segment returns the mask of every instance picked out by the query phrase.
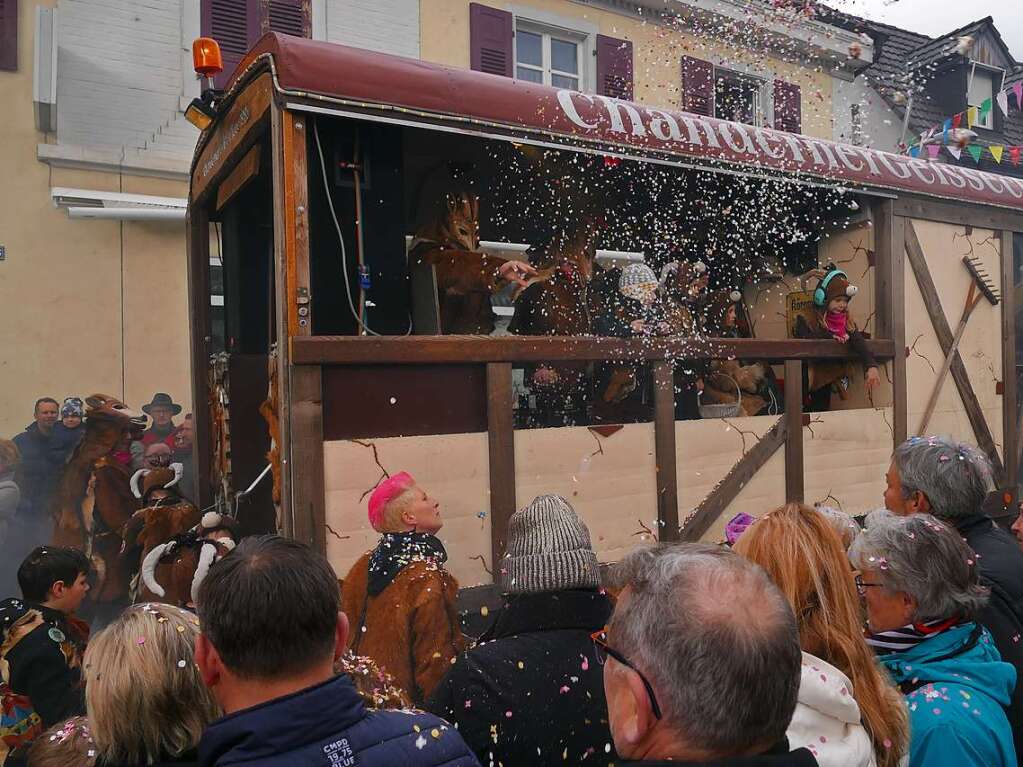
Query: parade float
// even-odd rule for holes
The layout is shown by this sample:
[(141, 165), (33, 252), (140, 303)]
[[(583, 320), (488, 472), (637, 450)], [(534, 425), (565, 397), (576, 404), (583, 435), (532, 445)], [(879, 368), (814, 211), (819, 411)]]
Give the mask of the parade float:
[[(195, 105), (205, 126), (193, 161), (188, 215), (191, 340), (200, 508), (218, 504), (249, 530), (279, 530), (323, 549), (340, 573), (376, 541), (365, 511), (368, 494), (388, 474), (407, 470), (442, 503), (449, 568), (465, 587), (492, 583), (510, 513), (540, 492), (565, 495), (589, 526), (600, 561), (611, 562), (640, 540), (721, 540), (725, 523), (740, 511), (757, 515), (787, 500), (828, 503), (858, 514), (879, 505), (892, 447), (922, 429), (947, 434), (976, 443), (993, 459), (1001, 488), (994, 506), (1013, 507), (1019, 460), (1014, 289), (1023, 223), (1023, 181), (952, 165), (304, 39), (267, 34), (241, 62), (223, 93), (212, 93)], [(635, 338), (597, 337), (590, 321), (613, 270), (637, 261), (653, 265), (670, 293), (672, 276), (705, 267), (710, 290), (739, 292), (744, 337), (710, 338), (696, 331)], [(851, 308), (883, 370), (881, 386), (866, 394), (858, 365), (849, 366), (827, 412), (804, 413), (804, 368), (854, 360), (846, 344), (793, 338), (794, 318), (813, 301), (799, 275), (833, 263), (860, 288)], [(779, 399), (750, 417), (742, 410), (706, 410), (700, 419), (678, 418), (677, 393), (714, 359), (762, 365), (775, 381)], [(648, 411), (596, 410), (598, 368), (608, 365), (638, 369), (649, 383)], [(210, 258), (223, 266), (224, 326), (215, 332), (211, 318)], [(504, 263), (532, 262), (528, 287), (507, 283)]]

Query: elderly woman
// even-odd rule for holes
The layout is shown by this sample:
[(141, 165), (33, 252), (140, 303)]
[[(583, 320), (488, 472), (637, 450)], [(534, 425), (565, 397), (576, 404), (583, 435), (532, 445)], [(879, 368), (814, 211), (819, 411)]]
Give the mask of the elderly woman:
[(192, 765), (198, 763), (196, 748), (203, 730), (221, 714), (212, 694), (203, 682), (193, 657), (195, 639), (199, 632), (197, 619), (188, 612), (170, 605), (146, 603), (129, 608), (90, 641), (84, 660), (87, 714), (99, 767), (149, 765)]
[[(1023, 642), (1018, 640), (1023, 628), (1023, 553), (1012, 535), (994, 523), (983, 511), (984, 500), (992, 484), (992, 469), (987, 457), (976, 448), (968, 444), (934, 436), (910, 438), (896, 449), (886, 476), (885, 507), (896, 514), (929, 513), (954, 528), (976, 554), (980, 583), (991, 590), (990, 601), (975, 618), (991, 633), (1002, 659), (1013, 665), (1019, 677), (1023, 677)], [(1023, 683), (1013, 693), (1009, 713), (1017, 753), (1023, 755)]]
[(974, 618), (987, 601), (987, 590), (979, 585), (975, 555), (956, 532), (929, 514), (901, 516), (882, 509), (869, 515), (866, 528), (853, 543), (848, 556), (859, 571), (855, 583), (866, 604), (870, 634), (867, 639), (906, 697), (910, 713), (910, 767), (1010, 767), (1017, 764), (1009, 722), (1005, 710), (1016, 682), (1016, 672), (1010, 664), (1002, 662), (990, 635)]

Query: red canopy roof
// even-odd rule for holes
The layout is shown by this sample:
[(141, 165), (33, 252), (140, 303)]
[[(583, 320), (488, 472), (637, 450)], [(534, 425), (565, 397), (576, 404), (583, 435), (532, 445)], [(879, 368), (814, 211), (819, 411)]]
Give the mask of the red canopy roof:
[(904, 191), (1023, 210), (1023, 180), (963, 167), (907, 157), (806, 136), (668, 110), (491, 75), (307, 39), (270, 33), (263, 37), (239, 66), (235, 78), (267, 53), (273, 60), (278, 83), (284, 93), (329, 102), (367, 114), (419, 123), (452, 126), (478, 133), (586, 147), (601, 151), (758, 172), (774, 172), (853, 186)]

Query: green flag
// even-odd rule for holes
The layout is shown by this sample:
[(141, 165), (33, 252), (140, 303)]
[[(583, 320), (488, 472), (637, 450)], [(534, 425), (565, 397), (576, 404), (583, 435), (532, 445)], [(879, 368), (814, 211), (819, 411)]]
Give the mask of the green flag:
[(983, 147), (979, 145), (972, 144), (965, 147), (969, 153), (978, 165), (983, 151)]

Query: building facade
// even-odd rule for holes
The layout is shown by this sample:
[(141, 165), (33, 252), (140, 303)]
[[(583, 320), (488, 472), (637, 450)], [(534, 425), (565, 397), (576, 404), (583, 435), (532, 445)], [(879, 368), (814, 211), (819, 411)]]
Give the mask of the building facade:
[[(754, 12), (736, 0), (701, 0), (697, 3), (656, 0), (491, 0), (485, 4), (456, 0), (0, 0), (0, 95), (7, 110), (0, 131), (0, 162), (7, 172), (0, 194), (0, 320), (5, 348), (0, 363), (0, 435), (11, 436), (29, 423), (34, 399), (106, 392), (137, 406), (164, 390), (189, 409), (188, 329), (184, 220), (188, 167), (198, 132), (184, 120), (183, 110), (200, 89), (191, 66), (190, 42), (203, 33), (219, 40), (229, 70), (260, 35), (271, 30), (508, 76), (824, 137), (849, 140), (855, 129), (851, 104), (864, 98), (856, 74), (873, 63), (873, 41), (839, 25), (786, 12)], [(863, 50), (857, 57), (847, 54), (854, 42)]]

